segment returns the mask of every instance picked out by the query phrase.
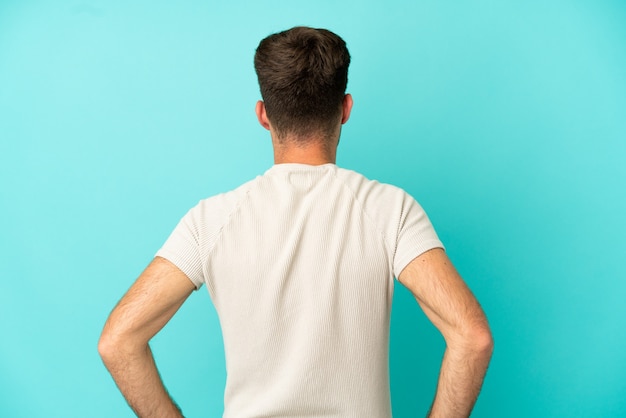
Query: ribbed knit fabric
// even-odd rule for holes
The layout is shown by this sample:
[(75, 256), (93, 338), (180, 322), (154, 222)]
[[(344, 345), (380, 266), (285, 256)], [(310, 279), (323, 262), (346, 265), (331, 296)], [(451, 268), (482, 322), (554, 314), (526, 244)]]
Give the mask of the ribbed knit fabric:
[(413, 198), (399, 188), (369, 180), (358, 173), (329, 164), (314, 166), (299, 164), (278, 164), (264, 174), (232, 191), (203, 200), (186, 214), (157, 255), (170, 260), (186, 274), (198, 288), (205, 283), (218, 313), (223, 333), (227, 372), (224, 418), (268, 417), (391, 417), (388, 365), (389, 327), (394, 280), (411, 260), (427, 250), (442, 246), (426, 214)]

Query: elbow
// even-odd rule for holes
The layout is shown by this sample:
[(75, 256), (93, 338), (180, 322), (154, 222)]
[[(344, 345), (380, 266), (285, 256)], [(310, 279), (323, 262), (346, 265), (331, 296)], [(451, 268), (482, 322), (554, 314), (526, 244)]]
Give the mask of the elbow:
[(105, 365), (108, 368), (126, 360), (140, 355), (148, 348), (148, 343), (144, 339), (133, 334), (125, 333), (109, 327), (105, 327), (98, 342), (98, 352)]
[(489, 359), (491, 357), (494, 347), (494, 342), (493, 337), (488, 325), (478, 324), (466, 328), (463, 330), (449, 336), (446, 340), (447, 346), (452, 350), (466, 353), (471, 355)]
[(476, 332), (476, 334), (474, 338), (476, 347), (481, 352), (487, 354), (489, 358), (493, 352), (494, 346), (494, 341), (492, 333), (488, 327), (484, 327)]
[(466, 343), (465, 345), (471, 349), (471, 351), (475, 352), (487, 358), (490, 358), (493, 352), (494, 346), (494, 341), (493, 336), (488, 326), (489, 325), (480, 325), (472, 328), (466, 335)]
[(115, 331), (109, 327), (105, 327), (98, 342), (98, 352), (103, 362), (108, 366), (127, 354), (131, 348), (129, 345), (129, 338)]
[(98, 344), (98, 352), (101, 358), (105, 364), (111, 362), (115, 355), (118, 350), (116, 348), (116, 344), (113, 338), (105, 332), (103, 332), (100, 337)]

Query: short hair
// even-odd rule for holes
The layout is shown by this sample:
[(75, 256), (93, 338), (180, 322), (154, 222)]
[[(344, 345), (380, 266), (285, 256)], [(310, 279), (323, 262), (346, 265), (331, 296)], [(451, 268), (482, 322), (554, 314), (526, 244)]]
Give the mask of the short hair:
[(256, 50), (254, 64), (267, 115), (279, 138), (289, 133), (299, 139), (303, 139), (315, 133), (321, 133), (326, 136), (332, 135), (339, 122), (348, 79), (348, 69), (350, 62), (350, 55), (344, 40), (329, 30), (304, 27), (295, 27), (288, 30), (273, 34), (263, 39)]

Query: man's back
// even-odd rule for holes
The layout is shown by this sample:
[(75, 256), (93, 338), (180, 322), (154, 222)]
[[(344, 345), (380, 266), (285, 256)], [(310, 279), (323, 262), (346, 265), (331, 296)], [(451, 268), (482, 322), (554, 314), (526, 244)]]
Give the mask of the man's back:
[(298, 164), (278, 164), (263, 175), (231, 192), (204, 200), (187, 214), (158, 255), (170, 260), (199, 286), (206, 283), (220, 318), (224, 341), (228, 375), (225, 396), (225, 417), (281, 416), (391, 417), (388, 370), (389, 322), (394, 280), (407, 263), (424, 251), (441, 245), (425, 214), (416, 202), (400, 189), (368, 180), (357, 173), (328, 164), (317, 166)]
[(411, 197), (398, 188), (369, 181), (359, 174), (334, 166), (341, 128), (350, 118), (353, 100), (346, 92), (350, 56), (344, 40), (329, 30), (297, 27), (265, 37), (255, 52), (254, 62), (263, 101), (258, 101), (254, 110), (260, 124), (270, 132), (275, 164), (267, 173), (231, 192), (202, 201), (184, 217), (161, 250), (111, 312), (97, 346), (104, 362), (131, 407), (142, 417), (182, 417), (182, 413), (160, 379), (148, 341), (170, 320), (194, 289), (206, 283), (220, 317), (226, 353), (227, 373), (225, 417), (387, 417), (391, 415), (388, 376), (388, 334), (394, 276), (411, 291), (427, 316), (447, 341), (436, 393), (429, 417), (468, 417), (477, 398), (494, 345), (484, 312), (446, 255), (425, 213)]

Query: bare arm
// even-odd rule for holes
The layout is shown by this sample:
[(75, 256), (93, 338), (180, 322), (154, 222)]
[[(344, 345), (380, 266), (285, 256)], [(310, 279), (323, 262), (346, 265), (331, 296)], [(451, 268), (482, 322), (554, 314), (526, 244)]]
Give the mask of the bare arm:
[(399, 275), (399, 281), (411, 291), (427, 316), (443, 335), (446, 345), (434, 402), (428, 415), (432, 418), (452, 418), (469, 416), (480, 391), (493, 349), (493, 341), (486, 317), (478, 302), (459, 275), (442, 249), (433, 249), (414, 259)]
[(157, 257), (149, 265), (115, 307), (106, 322), (99, 341), (98, 349), (103, 361), (128, 403), (139, 417), (182, 417), (182, 414), (167, 392), (158, 373), (148, 342), (171, 318), (194, 289), (192, 282), (175, 266), (167, 260)]

